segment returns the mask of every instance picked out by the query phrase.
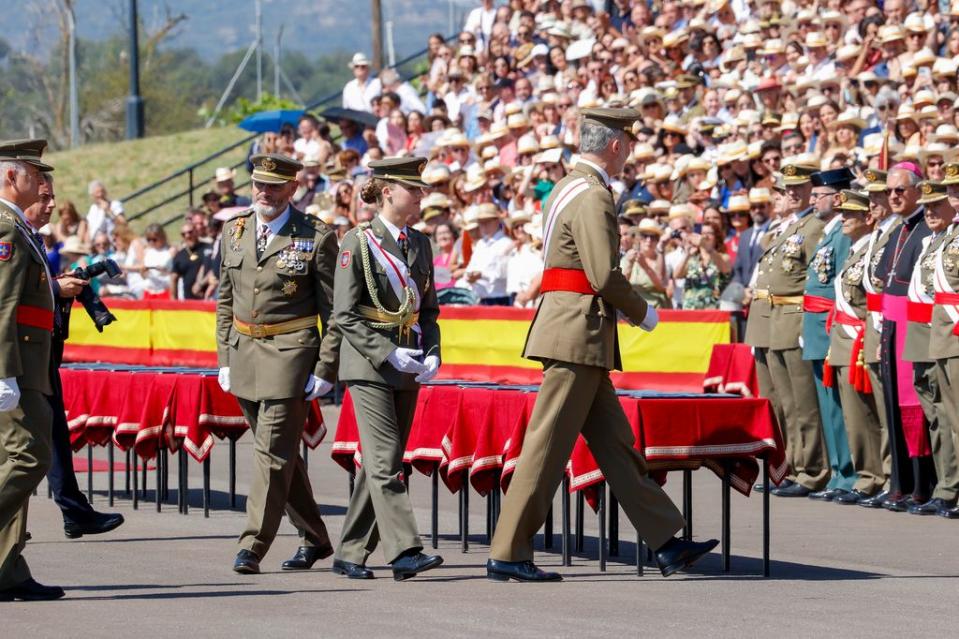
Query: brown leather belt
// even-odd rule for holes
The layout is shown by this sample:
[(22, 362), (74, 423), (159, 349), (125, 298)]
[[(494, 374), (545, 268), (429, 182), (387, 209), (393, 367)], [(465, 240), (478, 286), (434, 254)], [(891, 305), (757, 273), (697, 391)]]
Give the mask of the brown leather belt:
[(256, 339), (283, 334), (289, 333), (317, 326), (317, 316), (313, 315), (271, 324), (255, 324), (244, 322), (235, 317), (233, 320), (234, 327), (240, 334), (252, 337)]
[(803, 305), (803, 295), (783, 296), (775, 295), (771, 295), (771, 302), (773, 306), (790, 305)]

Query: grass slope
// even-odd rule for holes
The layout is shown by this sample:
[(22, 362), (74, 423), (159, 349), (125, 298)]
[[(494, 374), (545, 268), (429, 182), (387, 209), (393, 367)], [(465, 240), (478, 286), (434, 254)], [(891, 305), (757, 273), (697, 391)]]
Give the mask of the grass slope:
[[(123, 142), (85, 145), (76, 149), (50, 153), (44, 157), (55, 167), (57, 202), (72, 200), (81, 215), (85, 215), (90, 203), (87, 188), (90, 180), (99, 179), (105, 184), (112, 199), (119, 199), (223, 148), (244, 138), (247, 133), (235, 127), (196, 130)], [(127, 215), (133, 215), (187, 188), (189, 176), (183, 175), (146, 194), (124, 204)], [(185, 195), (132, 222), (134, 228), (140, 231), (150, 222), (166, 222), (178, 219), (190, 203)], [(216, 166), (228, 166), (245, 159), (248, 145), (242, 145), (225, 155), (197, 168), (194, 174), (194, 184), (210, 183)], [(238, 171), (238, 184), (247, 180), (246, 170), (241, 167)], [(205, 189), (195, 191), (195, 203), (199, 205), (199, 198)]]

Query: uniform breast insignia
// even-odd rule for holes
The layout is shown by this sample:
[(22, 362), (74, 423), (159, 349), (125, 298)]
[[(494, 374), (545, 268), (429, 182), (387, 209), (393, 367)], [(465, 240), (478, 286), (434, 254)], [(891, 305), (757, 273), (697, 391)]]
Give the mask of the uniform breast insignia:
[(843, 275), (843, 283), (848, 287), (852, 287), (859, 286), (862, 281), (865, 269), (865, 258), (863, 257), (846, 269)]
[(339, 260), (339, 264), (341, 268), (345, 269), (349, 267), (351, 263), (352, 257), (351, 251), (345, 249), (341, 254)]
[(801, 234), (793, 234), (786, 239), (782, 246), (784, 257), (797, 258), (801, 255), (804, 236)]
[(14, 251), (12, 242), (2, 241), (4, 242), (0, 242), (0, 261), (8, 261), (12, 258)]
[(822, 247), (817, 252), (811, 265), (814, 272), (815, 272), (820, 283), (825, 284), (829, 281), (832, 274), (832, 263), (831, 259), (833, 251), (833, 247)]
[(231, 229), (231, 249), (234, 251), (241, 251), (240, 240), (241, 239), (245, 228), (246, 218), (239, 218)]
[(293, 280), (289, 280), (284, 282), (282, 287), (282, 291), (285, 296), (289, 297), (293, 296), (296, 292), (297, 288), (297, 283)]
[(933, 277), (935, 266), (935, 258), (936, 256), (934, 251), (927, 251), (927, 254), (923, 256), (920, 266), (920, 283), (927, 295), (933, 296), (935, 293)]
[(276, 263), (277, 268), (281, 269), (285, 269), (292, 273), (296, 273), (303, 272), (306, 267), (306, 263), (302, 260), (301, 253), (297, 250), (295, 241), (281, 251), (278, 257)]
[(946, 247), (945, 251), (948, 255), (955, 256), (959, 256), (959, 235), (957, 235)]

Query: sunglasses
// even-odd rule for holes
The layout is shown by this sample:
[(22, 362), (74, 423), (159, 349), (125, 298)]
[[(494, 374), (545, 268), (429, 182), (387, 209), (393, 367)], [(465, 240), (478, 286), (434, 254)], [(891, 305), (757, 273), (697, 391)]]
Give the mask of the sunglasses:
[(651, 240), (655, 241), (658, 240), (659, 236), (655, 234), (641, 233), (639, 236), (641, 240)]
[(903, 196), (903, 195), (914, 187), (907, 187), (899, 186), (901, 187), (888, 188), (889, 192), (895, 194), (899, 196)]

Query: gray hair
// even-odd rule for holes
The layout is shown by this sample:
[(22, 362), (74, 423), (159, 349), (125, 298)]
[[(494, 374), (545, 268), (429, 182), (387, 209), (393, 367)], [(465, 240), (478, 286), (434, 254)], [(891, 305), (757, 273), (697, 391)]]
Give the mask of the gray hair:
[(22, 162), (14, 160), (5, 160), (0, 162), (0, 182), (6, 183), (6, 175), (9, 170), (14, 170), (17, 175), (24, 175), (27, 171), (25, 164)]
[(92, 196), (95, 189), (100, 188), (105, 188), (104, 184), (98, 180), (92, 180), (88, 185), (88, 195)]
[(621, 139), (626, 133), (616, 130), (590, 120), (583, 120), (580, 127), (580, 144), (579, 149), (581, 153), (599, 154), (604, 152), (614, 140)]
[(908, 179), (908, 186), (914, 187), (918, 185), (922, 180), (922, 178), (912, 171), (908, 169), (894, 166), (889, 172), (890, 174), (894, 171), (898, 173), (903, 173), (907, 175)]

